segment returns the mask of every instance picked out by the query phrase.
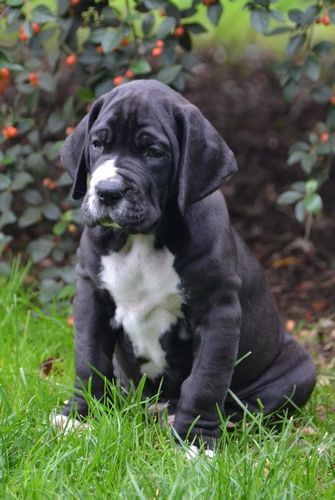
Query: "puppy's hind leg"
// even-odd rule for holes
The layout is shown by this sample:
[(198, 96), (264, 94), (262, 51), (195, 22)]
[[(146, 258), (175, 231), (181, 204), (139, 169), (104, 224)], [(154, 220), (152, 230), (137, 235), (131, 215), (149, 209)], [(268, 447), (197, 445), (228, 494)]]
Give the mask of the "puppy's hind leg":
[[(293, 412), (304, 405), (309, 398), (315, 385), (316, 377), (314, 364), (308, 354), (289, 334), (285, 334), (285, 338), (282, 350), (279, 355), (274, 361), (258, 379), (247, 387), (235, 392), (235, 395), (248, 410), (252, 412), (262, 412), (265, 416), (278, 411), (286, 410)], [(239, 421), (243, 416), (243, 408), (230, 396), (228, 396), (224, 406), (224, 414), (232, 417), (232, 421)]]

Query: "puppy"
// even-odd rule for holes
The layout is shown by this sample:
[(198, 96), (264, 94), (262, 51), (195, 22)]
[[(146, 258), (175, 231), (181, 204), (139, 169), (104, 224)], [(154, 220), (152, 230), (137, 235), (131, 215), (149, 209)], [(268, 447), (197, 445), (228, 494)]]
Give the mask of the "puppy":
[(315, 383), (314, 365), (308, 355), (284, 330), (260, 266), (231, 226), (224, 198), (218, 188), (236, 171), (236, 162), (228, 146), (197, 108), (168, 87), (154, 80), (138, 80), (118, 87), (95, 101), (89, 113), (66, 140), (61, 153), (62, 161), (73, 180), (73, 199), (82, 201), (81, 211), (85, 225), (78, 254), (76, 297), (74, 301), (76, 378), (73, 398), (63, 409), (59, 422), (74, 409), (84, 417), (87, 413), (87, 405), (79, 389), (89, 386), (96, 400), (104, 399), (104, 379), (120, 379), (122, 384), (137, 383), (146, 374), (144, 396), (153, 396), (160, 389), (160, 401), (170, 401), (170, 412), (175, 414), (174, 427), (180, 438), (204, 442), (210, 449), (219, 435), (219, 411), (234, 422), (242, 418), (244, 405), (249, 411), (269, 414), (283, 408), (292, 409), (302, 406), (311, 394)]

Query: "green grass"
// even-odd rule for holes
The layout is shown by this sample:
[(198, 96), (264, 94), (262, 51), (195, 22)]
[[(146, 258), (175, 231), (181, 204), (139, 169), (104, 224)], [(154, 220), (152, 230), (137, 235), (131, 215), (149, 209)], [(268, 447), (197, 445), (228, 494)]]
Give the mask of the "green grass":
[[(10, 277), (0, 279), (0, 498), (55, 499), (157, 498), (170, 499), (300, 499), (333, 499), (335, 495), (335, 422), (334, 403), (335, 396), (334, 373), (325, 372), (310, 402), (295, 419), (284, 419), (280, 430), (264, 426), (261, 417), (247, 417), (240, 427), (231, 432), (224, 431), (219, 450), (212, 461), (200, 457), (191, 462), (187, 461), (182, 450), (176, 447), (167, 428), (162, 428), (148, 417), (145, 404), (141, 403), (140, 390), (126, 398), (113, 386), (114, 407), (108, 411), (98, 406), (94, 409), (90, 429), (57, 436), (49, 425), (49, 414), (69, 394), (73, 373), (71, 328), (66, 325), (68, 306), (60, 304), (50, 305), (43, 311), (34, 299), (34, 294), (23, 287), (24, 272), (15, 265)], [(39, 364), (50, 356), (60, 358), (47, 378), (41, 377)]]

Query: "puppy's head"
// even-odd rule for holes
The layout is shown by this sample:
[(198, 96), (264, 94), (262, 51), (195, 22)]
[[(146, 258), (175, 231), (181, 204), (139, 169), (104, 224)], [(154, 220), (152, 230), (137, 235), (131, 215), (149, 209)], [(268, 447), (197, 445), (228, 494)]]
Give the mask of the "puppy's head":
[(120, 86), (98, 99), (92, 106), (90, 112), (78, 125), (72, 135), (66, 139), (61, 152), (62, 162), (74, 181), (73, 199), (83, 199), (82, 210), (85, 223), (91, 227), (98, 224), (114, 227), (119, 227), (131, 233), (147, 232), (153, 229), (161, 216), (168, 198), (176, 197), (180, 209), (183, 213), (189, 205), (202, 199), (220, 187), (225, 179), (236, 170), (236, 164), (232, 153), (224, 141), (196, 107), (168, 87), (154, 80), (140, 80)]

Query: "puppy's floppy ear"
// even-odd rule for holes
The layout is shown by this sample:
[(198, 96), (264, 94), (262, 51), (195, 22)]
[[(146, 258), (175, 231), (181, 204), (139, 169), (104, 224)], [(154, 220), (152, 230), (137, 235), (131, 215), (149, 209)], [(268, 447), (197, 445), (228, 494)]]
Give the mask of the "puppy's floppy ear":
[(67, 137), (61, 149), (60, 153), (62, 164), (73, 180), (73, 186), (72, 197), (74, 200), (78, 200), (84, 197), (87, 189), (87, 174), (89, 171), (89, 160), (87, 148), (88, 144), (88, 134), (94, 122), (98, 116), (104, 101), (102, 97), (93, 104), (93, 105), (90, 111), (79, 123), (71, 135)]
[(219, 134), (209, 122), (195, 106), (189, 104), (180, 108), (177, 116), (177, 120), (182, 127), (182, 140), (180, 144), (181, 152), (180, 156), (179, 175), (178, 205), (183, 212), (187, 206), (204, 198), (219, 188), (227, 178), (231, 176), (237, 169), (237, 165), (233, 153)]

